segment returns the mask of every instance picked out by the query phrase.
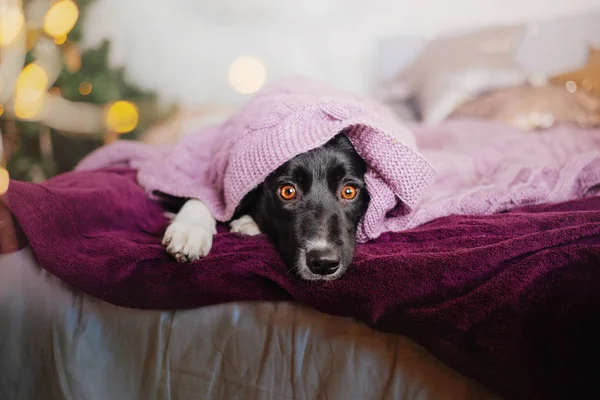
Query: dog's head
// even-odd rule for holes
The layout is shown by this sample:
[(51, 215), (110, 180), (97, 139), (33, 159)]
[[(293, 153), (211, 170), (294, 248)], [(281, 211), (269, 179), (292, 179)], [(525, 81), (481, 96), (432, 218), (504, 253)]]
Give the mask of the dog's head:
[(340, 134), (323, 146), (297, 156), (283, 165), (270, 175), (254, 194), (254, 218), (262, 231), (267, 233), (289, 267), (294, 268), (301, 278), (308, 280), (331, 280), (339, 278), (346, 271), (352, 260), (355, 247), (357, 225), (367, 208), (369, 199), (364, 180), (366, 165), (345, 135)]

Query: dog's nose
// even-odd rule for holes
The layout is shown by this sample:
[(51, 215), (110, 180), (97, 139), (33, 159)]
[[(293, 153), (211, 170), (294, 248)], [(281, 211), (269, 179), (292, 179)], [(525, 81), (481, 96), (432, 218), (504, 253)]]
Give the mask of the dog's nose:
[(340, 260), (338, 255), (336, 251), (331, 249), (325, 249), (321, 250), (312, 250), (307, 253), (306, 258), (307, 265), (311, 272), (320, 275), (329, 275), (335, 273), (339, 268)]

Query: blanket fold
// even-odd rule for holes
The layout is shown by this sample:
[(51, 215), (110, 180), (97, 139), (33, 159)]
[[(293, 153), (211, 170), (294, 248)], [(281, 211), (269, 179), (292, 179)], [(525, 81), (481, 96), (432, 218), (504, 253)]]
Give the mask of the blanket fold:
[(597, 363), (600, 353), (597, 341), (600, 331), (600, 197), (590, 197), (562, 203), (523, 208), (502, 214), (482, 216), (449, 216), (403, 232), (382, 234), (378, 239), (358, 246), (354, 263), (342, 280), (322, 283), (302, 282), (290, 274), (264, 236), (240, 237), (220, 226), (209, 256), (192, 264), (179, 264), (168, 257), (160, 242), (167, 224), (162, 207), (136, 183), (137, 171), (123, 168), (100, 171), (84, 171), (65, 174), (38, 185), (13, 181), (2, 199), (18, 221), (40, 265), (75, 289), (120, 306), (155, 309), (184, 309), (231, 301), (260, 300), (293, 300), (330, 314), (358, 318), (376, 329), (410, 336), (452, 367), (476, 379), (506, 398), (539, 399), (598, 398)]

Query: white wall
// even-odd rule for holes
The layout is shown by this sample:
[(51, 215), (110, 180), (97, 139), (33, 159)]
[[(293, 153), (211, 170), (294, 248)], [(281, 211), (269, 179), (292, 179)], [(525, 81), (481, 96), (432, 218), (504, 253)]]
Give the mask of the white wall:
[(379, 37), (400, 33), (432, 33), (489, 24), (536, 20), (600, 9), (600, 0), (301, 0), (98, 0), (90, 13), (86, 31), (87, 45), (93, 45), (103, 38), (113, 39), (111, 58), (114, 64), (124, 64), (129, 77), (141, 86), (156, 90), (167, 98), (192, 106), (208, 102), (239, 103), (247, 97), (235, 92), (228, 83), (228, 66), (240, 55), (255, 56), (263, 62), (267, 71), (267, 81), (289, 74), (303, 74), (347, 89), (361, 91), (368, 90), (374, 79), (375, 43)]

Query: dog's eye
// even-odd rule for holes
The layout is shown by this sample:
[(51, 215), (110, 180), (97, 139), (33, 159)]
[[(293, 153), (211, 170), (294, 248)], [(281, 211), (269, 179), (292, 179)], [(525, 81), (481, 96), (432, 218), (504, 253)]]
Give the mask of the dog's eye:
[(358, 189), (353, 186), (349, 185), (347, 185), (343, 187), (341, 191), (341, 195), (342, 199), (347, 200), (352, 200), (356, 197), (358, 193)]
[(295, 198), (297, 194), (295, 187), (291, 185), (284, 185), (279, 188), (279, 194), (282, 199), (287, 200), (291, 200)]

